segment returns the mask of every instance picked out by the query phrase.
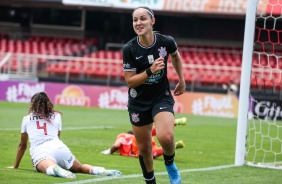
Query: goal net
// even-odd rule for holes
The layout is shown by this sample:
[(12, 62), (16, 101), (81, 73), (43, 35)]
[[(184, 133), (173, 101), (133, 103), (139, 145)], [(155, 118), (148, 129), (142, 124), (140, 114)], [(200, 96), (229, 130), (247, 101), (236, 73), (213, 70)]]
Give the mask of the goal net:
[[(246, 165), (258, 167), (278, 169), (282, 169), (282, 86), (282, 0), (256, 0), (257, 6), (255, 12), (253, 36), (253, 48), (249, 50), (252, 54), (251, 58), (252, 64), (251, 64), (249, 88), (248, 104), (253, 113), (248, 113), (248, 118), (246, 118), (246, 136), (244, 162)], [(247, 63), (243, 58), (243, 63), (242, 67), (244, 67), (244, 62)], [(246, 46), (247, 47), (244, 42), (244, 51)], [(241, 91), (240, 95), (244, 93)], [(245, 31), (245, 38), (246, 36), (246, 30)], [(241, 81), (243, 79), (241, 75)], [(237, 136), (239, 135), (237, 130)]]

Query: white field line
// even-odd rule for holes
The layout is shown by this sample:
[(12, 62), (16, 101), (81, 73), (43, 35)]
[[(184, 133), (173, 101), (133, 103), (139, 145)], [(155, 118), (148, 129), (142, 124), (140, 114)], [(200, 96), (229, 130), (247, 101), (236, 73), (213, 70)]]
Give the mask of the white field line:
[[(106, 177), (96, 178), (84, 180), (70, 182), (56, 183), (54, 184), (78, 184), (93, 183), (103, 181), (115, 180), (117, 179), (132, 178), (143, 177), (143, 175), (141, 174), (134, 174), (130, 175), (126, 175), (121, 177)], [(216, 170), (224, 169), (228, 168), (237, 167), (239, 166), (231, 165), (223, 165), (221, 166), (217, 166), (204, 168), (188, 169), (183, 170), (179, 170), (180, 173), (191, 172), (198, 172)], [(36, 172), (35, 170), (19, 169), (16, 171), (23, 172)], [(165, 175), (167, 175), (167, 172), (159, 172), (155, 173), (156, 176)], [(12, 169), (6, 168), (0, 168), (0, 172), (2, 170), (10, 170)], [(80, 173), (76, 173), (76, 175), (85, 175), (81, 173)]]
[[(141, 174), (134, 174), (130, 175), (126, 175), (121, 177), (106, 177), (91, 179), (84, 180), (71, 182), (57, 183), (55, 184), (78, 184), (93, 183), (101, 181), (118, 180), (116, 179), (132, 178), (143, 177), (143, 175)], [(218, 166), (203, 168), (191, 169), (181, 170), (179, 171), (180, 173), (191, 172), (207, 171), (214, 170), (224, 169), (234, 167), (238, 167), (234, 165), (224, 165), (222, 166)], [(167, 172), (159, 172), (155, 173), (156, 176), (163, 175), (167, 175)]]
[[(95, 129), (109, 129), (114, 127), (112, 126), (85, 126), (81, 127), (81, 126), (79, 127), (66, 127), (64, 128), (63, 126), (63, 131), (66, 130), (80, 130)], [(7, 131), (16, 130), (20, 130), (20, 128), (0, 128), (0, 131)]]

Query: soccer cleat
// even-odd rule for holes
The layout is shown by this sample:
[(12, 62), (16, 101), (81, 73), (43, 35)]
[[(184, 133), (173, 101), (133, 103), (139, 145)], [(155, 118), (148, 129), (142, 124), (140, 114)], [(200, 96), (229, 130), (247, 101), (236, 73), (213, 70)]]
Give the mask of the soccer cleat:
[(171, 164), (170, 166), (166, 166), (166, 170), (167, 170), (170, 181), (171, 184), (181, 184), (181, 177), (177, 167), (176, 167), (175, 163)]
[(118, 177), (122, 176), (122, 173), (120, 171), (116, 170), (111, 170), (101, 169), (98, 171), (98, 175), (103, 176), (107, 176)]
[(60, 167), (57, 165), (53, 168), (53, 170), (56, 176), (60, 177), (65, 178), (75, 179), (76, 177), (73, 173)]
[(175, 120), (174, 124), (177, 125), (186, 125), (187, 121), (186, 117), (181, 117), (183, 118), (179, 118), (175, 119)]
[(121, 177), (122, 175), (122, 173), (120, 171), (116, 170), (105, 170), (104, 174), (107, 176), (117, 177)]
[(176, 142), (175, 145), (175, 149), (184, 148), (185, 146), (184, 142), (182, 141), (184, 140), (180, 140)]

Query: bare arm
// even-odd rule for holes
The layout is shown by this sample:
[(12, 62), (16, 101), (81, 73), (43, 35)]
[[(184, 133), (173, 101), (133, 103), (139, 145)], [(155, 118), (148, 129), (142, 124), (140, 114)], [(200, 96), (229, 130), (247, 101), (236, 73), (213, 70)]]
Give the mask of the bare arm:
[(118, 151), (120, 146), (121, 146), (121, 142), (120, 141), (116, 141), (111, 147), (110, 150), (110, 154), (112, 154), (117, 151)]
[(27, 133), (22, 133), (21, 135), (21, 139), (18, 149), (15, 162), (14, 164), (14, 168), (18, 168), (20, 164), (22, 158), (25, 152), (27, 147), (28, 135)]
[(118, 140), (116, 140), (114, 144), (108, 149), (101, 152), (103, 154), (107, 154), (105, 155), (112, 154), (117, 151), (118, 151), (121, 145), (121, 142)]
[[(141, 72), (143, 73), (136, 74), (136, 72), (124, 72), (125, 82), (126, 80), (127, 85), (129, 88), (133, 88), (138, 86), (142, 84), (147, 80), (149, 76), (147, 75), (146, 71)], [(164, 59), (160, 57), (161, 58), (159, 58), (155, 60), (150, 68), (151, 72), (154, 73), (159, 71), (163, 69), (165, 65), (164, 64)]]
[(178, 96), (184, 93), (186, 89), (186, 86), (185, 81), (183, 75), (183, 71), (182, 60), (180, 56), (178, 51), (176, 52), (175, 53), (170, 55), (172, 63), (173, 66), (178, 76), (179, 80), (179, 81), (175, 88), (174, 93), (175, 96)]

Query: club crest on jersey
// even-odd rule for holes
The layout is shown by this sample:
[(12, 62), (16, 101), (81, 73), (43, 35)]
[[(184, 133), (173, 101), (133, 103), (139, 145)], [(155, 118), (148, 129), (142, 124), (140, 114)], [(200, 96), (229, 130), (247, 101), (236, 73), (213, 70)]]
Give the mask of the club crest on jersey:
[(138, 112), (136, 115), (136, 113), (132, 113), (134, 114), (131, 114), (132, 121), (136, 123), (140, 121)]
[(159, 56), (164, 58), (167, 54), (167, 52), (165, 47), (161, 47), (157, 50), (159, 51)]

